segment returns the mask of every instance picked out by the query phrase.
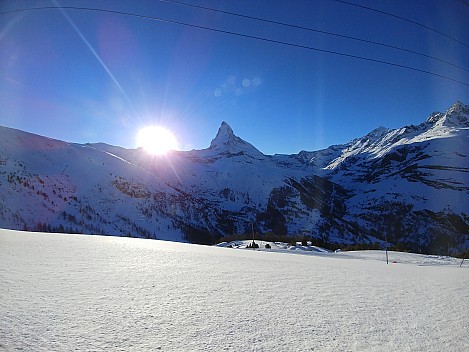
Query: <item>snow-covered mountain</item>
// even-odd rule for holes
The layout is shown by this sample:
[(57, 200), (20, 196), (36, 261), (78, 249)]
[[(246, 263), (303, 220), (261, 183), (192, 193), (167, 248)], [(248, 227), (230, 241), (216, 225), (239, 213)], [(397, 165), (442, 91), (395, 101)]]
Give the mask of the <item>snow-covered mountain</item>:
[(457, 102), (444, 113), (433, 113), (423, 124), (395, 129), (380, 127), (363, 137), (344, 144), (313, 152), (304, 151), (293, 155), (264, 155), (252, 145), (234, 134), (230, 126), (224, 121), (208, 149), (173, 152), (161, 157), (150, 156), (141, 149), (131, 150), (99, 143), (82, 145), (63, 142), (0, 126), (0, 228), (104, 234), (153, 238), (201, 243), (213, 243), (228, 235), (250, 233), (252, 227), (261, 234), (273, 233), (279, 236), (310, 236), (326, 243), (352, 244), (388, 241), (397, 246), (417, 251), (446, 253), (447, 249), (460, 250), (469, 244), (469, 144), (469, 106)]

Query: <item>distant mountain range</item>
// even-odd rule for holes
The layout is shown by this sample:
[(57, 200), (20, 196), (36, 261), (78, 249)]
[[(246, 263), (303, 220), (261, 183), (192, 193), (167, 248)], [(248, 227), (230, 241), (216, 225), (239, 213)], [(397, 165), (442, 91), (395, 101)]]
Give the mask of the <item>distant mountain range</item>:
[(23, 230), (98, 234), (152, 238), (210, 244), (237, 234), (250, 234), (253, 228), (259, 235), (294, 236), (310, 237), (326, 244), (365, 244), (386, 242), (403, 249), (444, 254), (449, 250), (460, 251), (469, 246), (469, 106), (457, 102), (444, 113), (434, 113), (423, 123), (395, 129), (380, 127), (346, 144), (332, 146), (326, 149), (289, 155), (265, 155), (235, 134), (225, 121), (207, 149), (171, 152), (165, 156), (151, 156), (141, 149), (127, 149), (104, 144), (78, 144), (68, 143), (0, 126), (0, 227)]

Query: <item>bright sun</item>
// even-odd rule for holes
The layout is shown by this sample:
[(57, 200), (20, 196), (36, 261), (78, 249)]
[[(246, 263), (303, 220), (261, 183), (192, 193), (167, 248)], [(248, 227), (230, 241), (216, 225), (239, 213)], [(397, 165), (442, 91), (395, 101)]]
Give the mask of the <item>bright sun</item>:
[(142, 147), (148, 152), (155, 155), (162, 155), (166, 153), (171, 150), (174, 150), (178, 148), (178, 144), (176, 139), (172, 132), (165, 128), (161, 126), (153, 125), (155, 126), (148, 126), (141, 129), (139, 131), (136, 138), (137, 147)]

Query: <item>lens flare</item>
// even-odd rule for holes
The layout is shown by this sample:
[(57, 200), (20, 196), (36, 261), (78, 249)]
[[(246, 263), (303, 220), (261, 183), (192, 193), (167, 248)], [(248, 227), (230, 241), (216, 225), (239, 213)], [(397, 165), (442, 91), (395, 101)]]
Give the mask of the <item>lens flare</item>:
[(151, 154), (158, 155), (162, 155), (166, 153), (171, 150), (176, 150), (178, 147), (177, 139), (172, 132), (164, 127), (155, 125), (153, 126), (148, 126), (140, 129), (136, 137), (136, 141), (137, 147), (141, 147)]

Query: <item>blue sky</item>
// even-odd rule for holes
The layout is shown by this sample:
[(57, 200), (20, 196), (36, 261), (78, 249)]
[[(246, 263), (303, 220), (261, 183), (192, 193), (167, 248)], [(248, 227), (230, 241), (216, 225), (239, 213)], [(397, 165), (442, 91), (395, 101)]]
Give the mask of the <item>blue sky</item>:
[[(443, 111), (458, 99), (469, 105), (469, 87), (446, 79), (402, 68), (169, 23), (97, 11), (44, 9), (0, 15), (0, 124), (71, 142), (103, 142), (128, 148), (135, 148), (135, 137), (139, 129), (150, 124), (161, 124), (174, 132), (182, 150), (208, 148), (222, 121), (228, 122), (236, 134), (254, 145), (265, 154), (290, 154), (305, 150), (312, 151), (360, 137), (378, 126), (394, 128), (422, 122), (432, 111)], [(249, 0), (183, 0), (191, 4), (362, 38), (416, 51), (462, 66), (465, 70), (425, 57), (388, 48), (307, 31), (156, 0), (124, 1), (58, 1), (3, 1), (0, 6), (1, 12), (22, 8), (60, 5), (106, 9), (155, 17), (380, 60), (432, 72), (469, 83), (469, 47), (420, 26), (386, 15), (332, 0), (253, 1)], [(384, 1), (350, 0), (352, 2), (410, 19), (436, 29), (469, 45), (469, 5), (461, 0)]]

